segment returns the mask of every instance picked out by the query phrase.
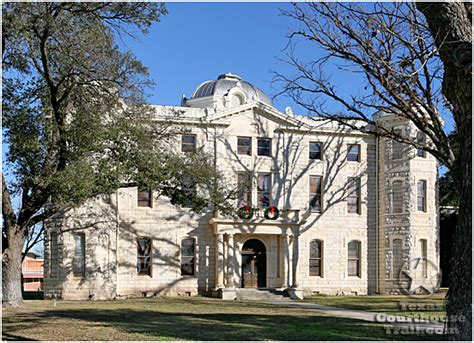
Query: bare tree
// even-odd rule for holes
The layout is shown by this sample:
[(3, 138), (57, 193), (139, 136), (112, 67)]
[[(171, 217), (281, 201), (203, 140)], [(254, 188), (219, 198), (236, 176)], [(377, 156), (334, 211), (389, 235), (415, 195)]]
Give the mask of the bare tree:
[[(453, 260), (453, 274), (447, 298), (448, 324), (459, 332), (454, 339), (470, 339), (472, 318), (471, 307), (471, 211), (471, 176), (472, 78), (471, 69), (472, 63), (471, 4), (457, 3), (421, 3), (382, 3), (366, 4), (344, 3), (305, 3), (293, 4), (292, 9), (282, 14), (295, 20), (295, 28), (290, 31), (287, 57), (285, 61), (295, 70), (291, 75), (275, 72), (275, 82), (283, 85), (281, 94), (288, 95), (311, 114), (337, 121), (354, 129), (364, 130), (356, 121), (361, 121), (373, 125), (373, 134), (393, 139), (424, 150), (432, 154), (453, 173), (461, 197), (459, 222), (456, 232), (456, 249)], [(393, 130), (379, 126), (372, 115), (378, 112), (393, 113), (410, 121), (429, 138), (424, 143), (413, 137), (406, 137)], [(341, 73), (354, 73), (366, 83), (354, 94), (342, 94), (326, 71), (330, 68)], [(445, 130), (443, 117), (452, 116), (459, 134), (457, 138), (460, 149), (454, 150)], [(320, 53), (317, 58), (307, 61), (298, 57), (298, 43), (314, 45)], [(464, 322), (452, 320), (460, 315), (466, 318)]]

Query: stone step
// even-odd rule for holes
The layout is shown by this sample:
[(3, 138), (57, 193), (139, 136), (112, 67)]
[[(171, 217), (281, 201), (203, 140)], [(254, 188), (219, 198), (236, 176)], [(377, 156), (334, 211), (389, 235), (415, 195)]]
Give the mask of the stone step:
[(240, 288), (236, 290), (236, 300), (248, 300), (271, 301), (286, 301), (290, 300), (289, 294), (285, 290), (281, 289), (267, 289), (269, 288), (262, 289), (258, 289)]

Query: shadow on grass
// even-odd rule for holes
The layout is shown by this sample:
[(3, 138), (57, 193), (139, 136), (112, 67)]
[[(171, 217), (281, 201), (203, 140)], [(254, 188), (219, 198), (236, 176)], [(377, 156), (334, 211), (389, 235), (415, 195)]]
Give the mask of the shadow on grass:
[[(11, 340), (21, 336), (26, 321), (42, 331), (43, 339), (66, 340), (77, 339), (81, 337), (54, 337), (55, 322), (58, 318), (61, 323), (70, 323), (72, 332), (74, 325), (107, 331), (120, 330), (122, 339), (129, 335), (142, 335), (144, 339), (203, 340), (358, 340), (433, 340), (443, 338), (439, 336), (417, 336), (411, 335), (393, 336), (385, 334), (384, 327), (359, 320), (331, 317), (313, 313), (303, 314), (297, 314), (283, 308), (272, 314), (252, 314), (249, 307), (249, 313), (226, 313), (217, 309), (214, 313), (193, 313), (192, 305), (187, 311), (161, 311), (158, 304), (156, 308), (139, 310), (117, 308), (111, 309), (84, 308), (80, 309), (46, 310), (27, 315), (21, 314), (9, 317), (4, 328), (4, 339)], [(232, 305), (225, 308), (232, 308)]]

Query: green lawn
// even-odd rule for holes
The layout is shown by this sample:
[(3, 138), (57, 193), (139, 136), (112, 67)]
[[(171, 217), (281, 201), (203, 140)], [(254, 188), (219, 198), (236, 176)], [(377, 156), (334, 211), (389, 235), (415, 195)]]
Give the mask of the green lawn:
[[(445, 293), (438, 293), (427, 296), (403, 296), (405, 295), (395, 296), (374, 295), (366, 296), (332, 296), (318, 295), (310, 298), (306, 298), (304, 302), (308, 302), (325, 305), (353, 309), (357, 309), (411, 317), (416, 317), (428, 319), (436, 317), (444, 320), (446, 315), (445, 310)], [(441, 310), (438, 309), (434, 306), (441, 306)], [(419, 305), (418, 310), (413, 308)]]
[(405, 335), (399, 336), (387, 335), (382, 325), (351, 319), (338, 318), (299, 309), (291, 309), (259, 303), (227, 301), (209, 298), (194, 297), (190, 298), (157, 298), (115, 301), (58, 301), (55, 308), (50, 300), (39, 301), (29, 300), (20, 309), (8, 308), (3, 310), (3, 339), (40, 340), (435, 340), (443, 337), (422, 335), (414, 336)]

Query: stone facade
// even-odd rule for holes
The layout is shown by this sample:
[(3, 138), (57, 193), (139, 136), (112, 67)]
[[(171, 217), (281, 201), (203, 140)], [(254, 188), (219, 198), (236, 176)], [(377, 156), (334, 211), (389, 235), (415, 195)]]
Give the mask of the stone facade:
[[(230, 219), (210, 209), (197, 214), (188, 209), (175, 207), (165, 198), (153, 193), (151, 207), (138, 207), (138, 191), (136, 187), (121, 188), (114, 193), (91, 199), (81, 207), (48, 223), (45, 245), (45, 295), (70, 299), (110, 299), (124, 296), (179, 295), (208, 294), (233, 300), (236, 288), (243, 287), (244, 272), (243, 263), (247, 241), (257, 240), (264, 244), (264, 268), (254, 273), (264, 276), (258, 287), (285, 289), (297, 297), (310, 293), (346, 294), (395, 293), (418, 286), (431, 291), (436, 285), (439, 269), (437, 190), (437, 161), (431, 156), (418, 157), (414, 148), (403, 146), (403, 156), (399, 159), (393, 159), (393, 142), (322, 120), (293, 115), (291, 111), (279, 112), (261, 91), (233, 75), (223, 75), (219, 80), (199, 86), (192, 99), (186, 101), (179, 107), (156, 106), (156, 120), (170, 120), (173, 112), (185, 113), (175, 121), (185, 125), (196, 138), (196, 145), (215, 155), (218, 168), (223, 171), (230, 183), (237, 182), (237, 172), (249, 172), (253, 175), (252, 204), (257, 204), (257, 173), (271, 174), (270, 203), (281, 211), (278, 219), (265, 219), (260, 211), (250, 219)], [(140, 236), (151, 239), (151, 275), (140, 275), (137, 271), (137, 240)], [(394, 115), (377, 114), (380, 125), (401, 129), (410, 137), (417, 137), (415, 128)], [(182, 239), (193, 239), (193, 275), (182, 275), (181, 266), (184, 258), (181, 253)], [(310, 208), (310, 176), (322, 176), (321, 211), (317, 212)], [(359, 212), (348, 212), (349, 177), (360, 179)], [(319, 276), (310, 275), (310, 247), (313, 240), (322, 240)], [(357, 240), (359, 248), (357, 275), (349, 276), (349, 244)], [(393, 213), (393, 181), (402, 181), (402, 212)], [(242, 155), (237, 152), (237, 137), (251, 137), (251, 155)], [(271, 156), (258, 156), (257, 138), (271, 138)], [(417, 185), (420, 180), (426, 181), (425, 208), (420, 212), (417, 207)], [(319, 142), (322, 148), (321, 159), (309, 159), (309, 142)], [(348, 144), (357, 144), (361, 148), (358, 160), (348, 161)], [(83, 244), (83, 261), (78, 255), (78, 245)], [(427, 261), (416, 265), (411, 262), (415, 257)], [(395, 252), (397, 267), (404, 263), (399, 271), (393, 271)], [(181, 150), (180, 138), (173, 148)], [(219, 94), (219, 87), (231, 88)], [(400, 284), (400, 279), (413, 281)], [(82, 263), (85, 269), (75, 266)]]

